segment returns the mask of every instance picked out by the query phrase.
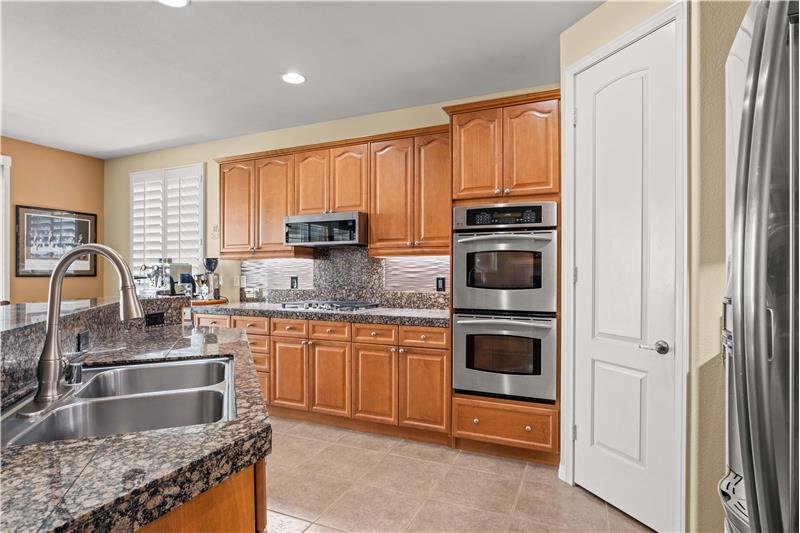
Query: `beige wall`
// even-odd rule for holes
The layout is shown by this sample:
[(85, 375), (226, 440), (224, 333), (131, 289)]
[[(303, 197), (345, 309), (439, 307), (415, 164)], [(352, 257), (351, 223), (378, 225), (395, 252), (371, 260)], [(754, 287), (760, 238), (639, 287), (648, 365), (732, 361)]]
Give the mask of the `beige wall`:
[[(12, 302), (46, 301), (48, 281), (46, 277), (15, 277), (15, 205), (22, 205), (61, 209), (98, 214), (98, 242), (103, 242), (104, 184), (104, 169), (102, 160), (2, 136), (0, 140), (0, 153), (12, 157), (10, 194), (11, 200), (10, 257), (4, 258), (9, 263), (11, 270), (10, 286)], [(63, 286), (63, 294), (66, 299), (93, 297), (101, 296), (103, 291), (103, 269), (102, 260), (98, 260), (98, 273), (96, 277), (67, 277)]]
[[(370, 135), (447, 123), (448, 119), (441, 106), (460, 102), (556, 88), (556, 84), (544, 86), (416, 107), (325, 122), (180, 147), (109, 160), (105, 161), (105, 206), (108, 216), (105, 223), (105, 241), (127, 256), (129, 252), (129, 176), (131, 172), (199, 162), (206, 162), (206, 253), (210, 258), (219, 254), (219, 168), (213, 159), (232, 155)], [(218, 270), (221, 274), (223, 283), (222, 293), (233, 300), (238, 300), (238, 287), (239, 261), (221, 261)], [(109, 279), (105, 286), (105, 294), (110, 295), (116, 291), (115, 280)]]
[[(720, 313), (724, 279), (724, 217), (725, 195), (724, 152), (724, 62), (748, 4), (743, 2), (693, 2), (690, 7), (689, 120), (690, 124), (689, 199), (689, 279), (690, 345), (688, 420), (687, 529), (691, 531), (721, 531), (723, 517), (716, 484), (725, 471), (724, 371), (720, 353)], [(565, 69), (598, 47), (612, 40), (672, 3), (670, 2), (626, 2), (613, 0), (601, 6), (561, 34), (562, 83)]]

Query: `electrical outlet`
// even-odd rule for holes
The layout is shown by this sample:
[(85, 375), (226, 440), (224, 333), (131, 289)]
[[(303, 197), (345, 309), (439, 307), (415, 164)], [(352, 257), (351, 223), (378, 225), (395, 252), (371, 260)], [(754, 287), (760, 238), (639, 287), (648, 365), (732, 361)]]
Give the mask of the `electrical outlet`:
[(440, 277), (436, 277), (436, 291), (439, 292), (444, 292), (446, 289), (446, 284), (445, 277), (439, 276)]
[(290, 279), (290, 287), (293, 289), (297, 289), (299, 286), (298, 276), (291, 276)]
[(78, 332), (77, 338), (76, 351), (79, 352), (84, 351), (89, 349), (90, 345), (90, 335), (88, 330)]
[(145, 327), (153, 326), (162, 325), (165, 323), (165, 312), (156, 312), (154, 313), (149, 313), (145, 315)]

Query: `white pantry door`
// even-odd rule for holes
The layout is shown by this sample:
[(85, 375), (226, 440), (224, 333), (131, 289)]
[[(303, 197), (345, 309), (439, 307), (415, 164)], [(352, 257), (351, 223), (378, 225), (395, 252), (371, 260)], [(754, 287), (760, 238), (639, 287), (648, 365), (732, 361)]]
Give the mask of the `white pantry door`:
[[(674, 529), (678, 477), (676, 439), (675, 337), (676, 325), (676, 244), (679, 233), (676, 212), (677, 163), (676, 158), (680, 87), (677, 72), (676, 24), (674, 20), (578, 74), (575, 79), (575, 263), (578, 269), (575, 290), (575, 410), (576, 432), (574, 470), (576, 483), (651, 527), (661, 531)], [(669, 350), (662, 355), (653, 349), (657, 341), (668, 342)]]

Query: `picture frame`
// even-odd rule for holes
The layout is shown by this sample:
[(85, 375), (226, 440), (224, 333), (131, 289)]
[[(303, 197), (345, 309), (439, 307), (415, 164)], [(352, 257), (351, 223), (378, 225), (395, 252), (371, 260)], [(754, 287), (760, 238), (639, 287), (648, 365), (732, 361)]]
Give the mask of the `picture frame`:
[[(80, 244), (97, 243), (97, 214), (66, 210), (16, 205), (16, 277), (49, 277), (61, 257), (69, 250)], [(66, 276), (97, 276), (96, 255), (88, 254), (75, 260), (69, 268)]]

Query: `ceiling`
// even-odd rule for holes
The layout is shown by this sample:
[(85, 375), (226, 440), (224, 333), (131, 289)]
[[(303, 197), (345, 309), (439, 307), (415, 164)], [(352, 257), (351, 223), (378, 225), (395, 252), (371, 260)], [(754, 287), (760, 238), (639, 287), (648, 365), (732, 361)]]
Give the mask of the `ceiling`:
[[(167, 8), (153, 1), (141, 2), (2, 2), (2, 134), (106, 159), (163, 148), (466, 97), (559, 82), (559, 33), (600, 4), (596, 2), (284, 2), (195, 2), (182, 9)], [(296, 69), (309, 79), (304, 85), (290, 86), (281, 81), (282, 73)]]

